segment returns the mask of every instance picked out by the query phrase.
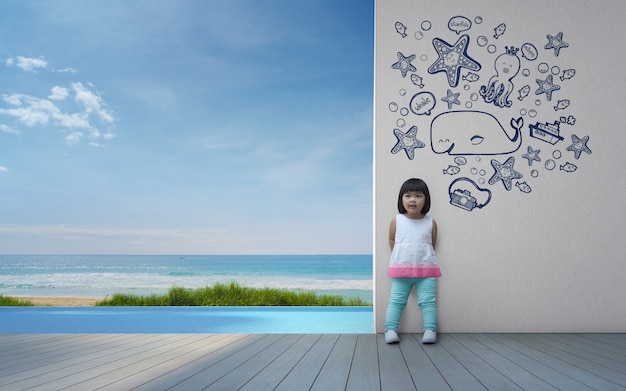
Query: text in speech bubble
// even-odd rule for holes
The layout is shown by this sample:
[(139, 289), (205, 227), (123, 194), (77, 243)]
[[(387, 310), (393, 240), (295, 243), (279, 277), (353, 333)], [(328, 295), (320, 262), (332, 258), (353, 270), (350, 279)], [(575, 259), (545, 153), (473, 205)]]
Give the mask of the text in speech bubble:
[(459, 34), (470, 29), (472, 24), (470, 20), (467, 18), (463, 16), (455, 16), (450, 19), (448, 23), (448, 28), (452, 31), (457, 32), (455, 33)]
[(430, 115), (432, 110), (436, 104), (436, 100), (434, 96), (431, 92), (421, 92), (414, 95), (411, 99), (410, 104), (410, 108), (412, 112), (418, 115)]

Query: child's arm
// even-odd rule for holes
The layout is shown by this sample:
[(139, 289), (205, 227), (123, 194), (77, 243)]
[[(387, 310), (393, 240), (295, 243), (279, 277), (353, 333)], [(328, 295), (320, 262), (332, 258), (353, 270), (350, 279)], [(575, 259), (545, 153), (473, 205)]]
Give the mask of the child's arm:
[(435, 220), (433, 218), (432, 221), (432, 245), (434, 249), (436, 245), (437, 233), (437, 224)]
[(389, 241), (390, 249), (393, 250), (395, 244), (396, 224), (396, 218), (394, 217), (391, 222), (390, 224), (389, 233)]

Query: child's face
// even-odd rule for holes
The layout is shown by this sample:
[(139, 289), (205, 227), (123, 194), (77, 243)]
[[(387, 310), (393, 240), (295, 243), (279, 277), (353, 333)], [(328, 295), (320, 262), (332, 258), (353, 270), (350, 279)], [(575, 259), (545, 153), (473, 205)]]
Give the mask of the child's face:
[(404, 207), (407, 211), (407, 215), (410, 217), (421, 217), (422, 213), (421, 212), (424, 206), (425, 202), (425, 197), (423, 193), (415, 191), (411, 191), (403, 194), (402, 201)]

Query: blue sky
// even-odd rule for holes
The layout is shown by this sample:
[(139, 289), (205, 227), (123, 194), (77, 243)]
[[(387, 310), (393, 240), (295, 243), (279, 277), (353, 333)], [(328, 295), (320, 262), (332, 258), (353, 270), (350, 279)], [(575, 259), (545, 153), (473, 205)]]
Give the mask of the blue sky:
[(132, 1), (35, 1), (13, 0), (0, 2), (0, 253), (136, 253), (199, 254), (372, 253), (373, 2), (359, 0), (271, 1), (241, 0)]

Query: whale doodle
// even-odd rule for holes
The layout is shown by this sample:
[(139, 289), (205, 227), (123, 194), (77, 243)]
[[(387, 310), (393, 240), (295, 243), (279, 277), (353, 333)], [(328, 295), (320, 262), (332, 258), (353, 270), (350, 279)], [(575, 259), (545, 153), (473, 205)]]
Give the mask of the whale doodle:
[(522, 144), (521, 129), (524, 123), (522, 118), (511, 120), (511, 125), (515, 132), (511, 137), (497, 119), (489, 113), (478, 111), (451, 111), (442, 113), (435, 117), (431, 123), (431, 146), (433, 151), (438, 154), (461, 155), (496, 155), (509, 154), (518, 150)]

